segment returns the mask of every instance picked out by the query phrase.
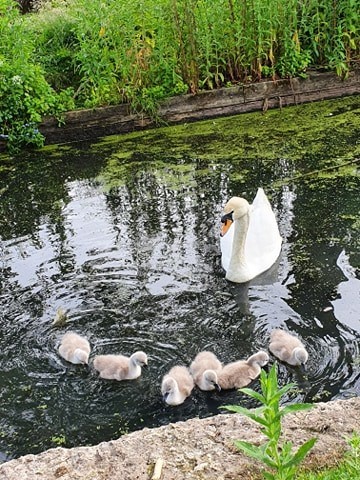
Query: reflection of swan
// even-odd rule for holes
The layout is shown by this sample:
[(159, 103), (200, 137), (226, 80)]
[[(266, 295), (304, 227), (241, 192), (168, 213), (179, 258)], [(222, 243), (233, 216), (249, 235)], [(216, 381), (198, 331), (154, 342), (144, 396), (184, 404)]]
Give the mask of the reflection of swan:
[(276, 329), (271, 332), (270, 339), (269, 349), (271, 353), (279, 359), (291, 365), (295, 366), (304, 365), (308, 359), (308, 354), (304, 346), (300, 340), (296, 337), (285, 331), (280, 329)]
[(190, 366), (190, 372), (193, 377), (196, 384), (201, 390), (208, 391), (216, 389), (220, 390), (218, 383), (218, 374), (223, 366), (216, 356), (211, 352), (207, 351), (203, 351), (197, 354)]
[(340, 254), (336, 262), (338, 267), (340, 268), (346, 279), (338, 284), (337, 289), (337, 297), (332, 302), (334, 310), (334, 314), (337, 320), (358, 332), (360, 332), (360, 325), (359, 302), (356, 298), (359, 299), (360, 285), (360, 280), (356, 275), (356, 270), (350, 263), (349, 257), (344, 250)]
[(222, 255), (222, 265), (226, 272), (226, 279), (238, 283), (247, 282), (268, 269), (274, 264), (280, 253), (282, 240), (280, 236), (276, 219), (269, 202), (262, 188), (259, 188), (252, 205), (242, 198), (233, 196), (227, 203), (224, 209), (224, 214), (221, 220), (223, 224), (221, 232), (221, 238), (220, 242)]
[(58, 350), (60, 355), (69, 362), (76, 364), (88, 364), (88, 362), (90, 351), (90, 345), (87, 339), (73, 332), (67, 332), (63, 337), (60, 345)]
[(230, 363), (224, 366), (219, 376), (219, 384), (221, 388), (225, 390), (228, 389), (241, 388), (247, 385), (259, 375), (261, 371), (261, 367), (266, 365), (269, 361), (269, 357), (267, 353), (263, 351), (259, 351), (251, 356), (246, 360), (242, 360)]
[(113, 379), (118, 381), (135, 379), (141, 375), (141, 367), (147, 365), (147, 355), (141, 351), (137, 351), (129, 357), (121, 355), (99, 355), (94, 358), (94, 368), (100, 373), (100, 377), (106, 379)]
[(190, 394), (194, 387), (194, 381), (187, 367), (181, 366), (173, 366), (167, 374), (163, 377), (161, 387), (161, 392), (163, 396), (164, 401), (169, 405), (175, 406), (183, 403)]

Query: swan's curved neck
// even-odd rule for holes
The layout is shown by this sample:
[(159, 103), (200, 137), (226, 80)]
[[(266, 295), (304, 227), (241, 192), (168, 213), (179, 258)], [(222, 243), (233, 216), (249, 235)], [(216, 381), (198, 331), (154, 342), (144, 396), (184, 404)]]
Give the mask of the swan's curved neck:
[(248, 280), (247, 275), (248, 275), (246, 262), (245, 255), (245, 247), (246, 237), (249, 226), (250, 217), (248, 212), (240, 218), (234, 221), (234, 235), (228, 271), (227, 272), (226, 278), (232, 281), (240, 282), (244, 282)]
[(177, 382), (174, 381), (172, 385), (172, 389), (171, 392), (169, 396), (170, 397), (169, 400), (173, 402), (174, 401), (176, 402), (180, 400), (180, 391)]
[(246, 235), (248, 230), (249, 224), (249, 214), (247, 214), (238, 219), (234, 222), (234, 239), (232, 251), (231, 258), (230, 262), (235, 261), (240, 261), (243, 265), (245, 261), (245, 247)]
[(253, 367), (253, 366), (257, 366), (259, 363), (258, 359), (256, 355), (257, 354), (250, 356), (247, 360), (247, 364)]
[(85, 351), (79, 348), (76, 348), (74, 352), (74, 356), (77, 362), (80, 363), (86, 363), (87, 357), (87, 355)]
[(141, 367), (138, 364), (136, 358), (132, 357), (130, 357), (129, 366), (129, 374), (130, 376), (135, 375), (140, 375), (141, 371)]
[(305, 361), (306, 361), (306, 357), (307, 355), (305, 349), (301, 347), (297, 347), (293, 350), (292, 355), (293, 359), (296, 363), (301, 364)]

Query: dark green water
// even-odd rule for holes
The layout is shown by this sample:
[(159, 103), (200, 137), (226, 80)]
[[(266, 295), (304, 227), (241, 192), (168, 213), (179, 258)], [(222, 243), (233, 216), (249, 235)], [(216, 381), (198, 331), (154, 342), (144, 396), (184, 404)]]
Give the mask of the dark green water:
[[(309, 106), (288, 109), (290, 118), (279, 112), (270, 112), (266, 117), (256, 114), (108, 139), (100, 144), (50, 148), (1, 161), (0, 272), (0, 460), (6, 460), (27, 453), (35, 453), (57, 445), (72, 446), (95, 444), (145, 426), (157, 426), (198, 416), (203, 417), (219, 413), (221, 405), (232, 403), (252, 405), (240, 392), (203, 393), (197, 390), (181, 407), (167, 407), (162, 403), (159, 389), (162, 375), (174, 364), (188, 364), (199, 350), (211, 349), (225, 362), (246, 357), (258, 349), (267, 348), (270, 329), (280, 326), (298, 334), (306, 344), (310, 354), (306, 375), (279, 365), (280, 382), (297, 381), (300, 388), (291, 396), (291, 401), (323, 401), (360, 394), (360, 222), (359, 127), (351, 122), (359, 119), (360, 98), (325, 104), (325, 111)], [(220, 264), (219, 231), (221, 208), (234, 193), (252, 199), (259, 185), (264, 187), (276, 212), (284, 242), (278, 265), (248, 285), (235, 285), (226, 281)], [(72, 329), (89, 337), (94, 353), (131, 353), (139, 348), (149, 353), (149, 368), (137, 381), (117, 382), (100, 380), (91, 368), (72, 366), (61, 360), (55, 351), (62, 333)], [(68, 309), (69, 323), (63, 328), (54, 328), (51, 324), (58, 307)]]

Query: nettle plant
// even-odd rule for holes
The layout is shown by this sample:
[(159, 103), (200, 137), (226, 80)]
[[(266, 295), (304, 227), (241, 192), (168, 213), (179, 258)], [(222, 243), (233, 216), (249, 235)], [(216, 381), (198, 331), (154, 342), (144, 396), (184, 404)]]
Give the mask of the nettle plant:
[(280, 399), (287, 393), (295, 387), (294, 383), (287, 384), (279, 389), (277, 375), (277, 366), (275, 362), (268, 375), (263, 369), (260, 376), (260, 381), (262, 393), (259, 393), (251, 389), (247, 388), (240, 389), (240, 391), (259, 401), (262, 405), (259, 409), (252, 410), (236, 405), (230, 405), (223, 407), (230, 411), (242, 414), (250, 418), (262, 426), (261, 431), (269, 440), (262, 445), (256, 446), (248, 442), (240, 440), (235, 441), (236, 447), (248, 455), (260, 461), (269, 467), (269, 471), (264, 472), (264, 478), (267, 480), (290, 480), (294, 479), (298, 466), (314, 445), (317, 439), (313, 438), (306, 442), (295, 451), (294, 451), (292, 442), (288, 441), (281, 442), (280, 438), (282, 431), (281, 420), (287, 414), (311, 408), (314, 405), (305, 403), (288, 405), (280, 408)]

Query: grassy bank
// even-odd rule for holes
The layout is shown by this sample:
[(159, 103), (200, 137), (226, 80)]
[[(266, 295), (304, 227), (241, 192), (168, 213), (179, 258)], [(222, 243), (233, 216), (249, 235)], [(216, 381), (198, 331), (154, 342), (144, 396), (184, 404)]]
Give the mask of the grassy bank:
[(350, 449), (345, 455), (344, 459), (340, 461), (337, 467), (332, 468), (316, 472), (312, 471), (303, 472), (297, 476), (297, 480), (358, 480), (360, 473), (360, 438), (359, 434), (355, 434), (349, 441)]
[(20, 16), (15, 0), (0, 0), (0, 73), (2, 85), (0, 89), (0, 134), (9, 135), (10, 145), (25, 143), (41, 144), (41, 136), (35, 129), (40, 117), (48, 113), (60, 115), (65, 109), (89, 107), (130, 102), (134, 111), (144, 111), (156, 117), (158, 102), (166, 97), (263, 79), (306, 75), (306, 68), (317, 67), (334, 71), (343, 77), (360, 59), (360, 28), (358, 15), (360, 0), (245, 0), (238, 2), (231, 0), (136, 0), (129, 2), (122, 0), (60, 0), (46, 1), (39, 12)]

